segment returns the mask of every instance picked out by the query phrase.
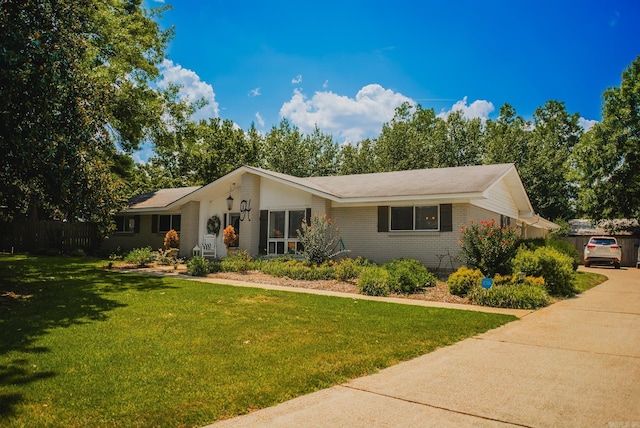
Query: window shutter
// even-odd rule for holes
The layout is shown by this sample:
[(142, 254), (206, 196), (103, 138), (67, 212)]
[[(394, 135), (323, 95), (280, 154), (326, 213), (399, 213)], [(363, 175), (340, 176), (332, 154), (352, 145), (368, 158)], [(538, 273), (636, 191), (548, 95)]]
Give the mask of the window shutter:
[(134, 218), (134, 233), (140, 233), (140, 215), (135, 215)]
[(309, 225), (311, 222), (311, 208), (307, 208), (306, 211), (305, 220), (307, 225)]
[(223, 216), (223, 229), (225, 229), (227, 227), (228, 223), (228, 216), (226, 212)]
[(260, 222), (259, 231), (259, 254), (263, 254), (263, 255), (267, 253), (267, 243), (268, 221), (268, 210), (261, 210), (260, 213), (259, 224)]
[(445, 232), (449, 232), (453, 231), (452, 207), (452, 204), (440, 204), (440, 231)]
[(152, 215), (152, 233), (157, 233), (158, 231), (158, 215)]
[(389, 206), (378, 206), (378, 232), (388, 232), (389, 230)]

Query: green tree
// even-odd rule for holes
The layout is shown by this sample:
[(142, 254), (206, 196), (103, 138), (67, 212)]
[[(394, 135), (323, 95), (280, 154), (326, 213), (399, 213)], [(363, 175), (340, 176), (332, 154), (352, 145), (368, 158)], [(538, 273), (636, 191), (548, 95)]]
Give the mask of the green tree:
[(517, 115), (516, 111), (510, 104), (505, 104), (500, 108), (499, 117), (496, 121), (487, 120), (484, 131), (482, 157), (482, 164), (489, 164), (512, 163), (520, 164), (523, 159), (527, 159), (529, 150), (528, 143), (528, 133), (527, 129), (530, 128), (530, 123), (524, 120), (521, 116)]
[(127, 150), (135, 148), (147, 128), (154, 126), (158, 119), (144, 121), (138, 116), (122, 110), (122, 105), (128, 105), (147, 118), (156, 118), (159, 104), (154, 92), (137, 88), (157, 75), (155, 65), (160, 59), (171, 32), (162, 33), (138, 0), (113, 0), (102, 2), (87, 0), (8, 0), (0, 3), (0, 26), (2, 33), (0, 48), (0, 148), (4, 156), (0, 161), (0, 205), (4, 207), (1, 215), (7, 220), (48, 218), (72, 221), (82, 219), (98, 221), (104, 232), (108, 231), (112, 214), (120, 208), (123, 193), (122, 174), (126, 170), (115, 143)]
[(288, 120), (283, 119), (278, 126), (273, 126), (266, 136), (264, 142), (263, 149), (263, 160), (265, 168), (274, 171), (288, 174), (299, 177), (304, 177), (309, 175), (309, 164), (311, 156), (311, 151), (308, 145), (308, 141), (304, 141), (303, 137), (300, 131), (296, 126), (292, 126)]
[(563, 102), (555, 101), (549, 101), (534, 111), (533, 128), (529, 135), (529, 145), (526, 155), (519, 164), (519, 170), (534, 209), (545, 218), (554, 219), (568, 219), (574, 217), (576, 194), (569, 172), (570, 164), (569, 159), (574, 147), (582, 133), (582, 128), (578, 125), (579, 115), (568, 113)]
[(442, 135), (438, 135), (438, 125), (442, 120), (437, 118), (433, 109), (424, 110), (420, 105), (414, 106), (408, 103), (404, 103), (396, 109), (393, 119), (388, 123), (384, 124), (380, 136), (376, 139), (374, 153), (378, 171), (393, 171), (419, 169), (432, 166), (432, 161), (437, 154), (436, 145), (442, 141)]
[(323, 176), (336, 175), (338, 172), (338, 167), (339, 147), (331, 135), (322, 133), (316, 125), (312, 133), (303, 137), (303, 147), (307, 147), (309, 151), (309, 170), (307, 173), (308, 176)]
[(575, 148), (573, 155), (575, 178), (578, 184), (579, 205), (581, 213), (594, 220), (624, 218), (640, 218), (640, 55), (622, 74), (621, 86), (607, 89), (603, 95), (602, 121), (585, 133)]
[(345, 144), (341, 146), (339, 154), (339, 169), (338, 173), (342, 175), (361, 174), (377, 172), (374, 150), (375, 144), (371, 139), (364, 139), (356, 145), (349, 144)]

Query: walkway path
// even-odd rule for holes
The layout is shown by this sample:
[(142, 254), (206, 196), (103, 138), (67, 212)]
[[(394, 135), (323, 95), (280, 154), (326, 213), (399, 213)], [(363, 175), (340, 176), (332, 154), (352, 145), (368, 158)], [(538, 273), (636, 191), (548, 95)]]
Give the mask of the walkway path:
[(366, 377), (288, 401), (279, 405), (215, 424), (215, 428), (234, 427), (362, 427), (487, 426), (571, 426), (640, 427), (640, 271), (631, 268), (622, 270), (588, 269), (606, 274), (610, 280), (576, 297), (532, 313), (515, 322)]

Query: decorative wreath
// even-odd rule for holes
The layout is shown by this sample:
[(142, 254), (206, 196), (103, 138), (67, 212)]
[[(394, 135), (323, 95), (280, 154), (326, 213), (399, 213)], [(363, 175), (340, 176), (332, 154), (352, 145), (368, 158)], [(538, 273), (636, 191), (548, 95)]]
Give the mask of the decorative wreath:
[(213, 215), (207, 222), (207, 231), (209, 234), (213, 234), (217, 236), (220, 230), (221, 225), (221, 221), (219, 217), (217, 215)]

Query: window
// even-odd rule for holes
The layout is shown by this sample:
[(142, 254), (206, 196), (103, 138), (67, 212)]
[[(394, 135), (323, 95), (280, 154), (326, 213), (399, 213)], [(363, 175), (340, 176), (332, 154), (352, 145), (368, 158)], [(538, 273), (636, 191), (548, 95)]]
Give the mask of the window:
[(409, 206), (407, 207), (391, 207), (390, 212), (391, 230), (394, 231), (433, 230), (439, 230), (439, 210), (438, 206)]
[(116, 216), (115, 219), (116, 228), (115, 233), (134, 233), (136, 228), (136, 220), (135, 216)]
[(152, 233), (165, 233), (172, 229), (176, 231), (176, 232), (180, 232), (181, 222), (181, 215), (152, 215)]
[(283, 254), (301, 251), (301, 245), (298, 241), (297, 232), (306, 216), (306, 210), (283, 210), (281, 211), (270, 211), (268, 223), (268, 243), (267, 248), (268, 254)]
[(502, 228), (506, 228), (510, 226), (511, 224), (511, 218), (507, 216), (501, 215), (500, 224)]

